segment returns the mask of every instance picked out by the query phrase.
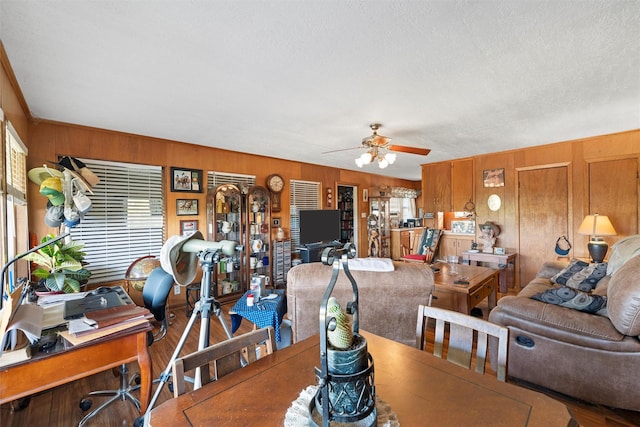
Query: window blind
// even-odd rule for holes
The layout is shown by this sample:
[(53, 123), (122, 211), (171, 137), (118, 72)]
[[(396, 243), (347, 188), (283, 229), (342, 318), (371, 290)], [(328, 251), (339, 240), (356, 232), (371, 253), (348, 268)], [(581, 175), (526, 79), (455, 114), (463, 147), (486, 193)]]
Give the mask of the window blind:
[(215, 188), (223, 184), (231, 184), (237, 186), (241, 191), (246, 188), (247, 189), (255, 184), (257, 178), (253, 175), (249, 175), (226, 173), (222, 173), (218, 172), (210, 171), (207, 177), (207, 188)]
[(300, 229), (299, 210), (320, 209), (320, 202), (321, 184), (318, 182), (314, 182), (295, 180), (290, 180), (290, 232), (292, 248), (298, 248), (300, 245)]
[(90, 283), (95, 283), (121, 280), (130, 264), (139, 257), (150, 255), (159, 256), (165, 232), (162, 167), (133, 164), (80, 159), (100, 178), (100, 182), (93, 188), (94, 195), (87, 194), (92, 202), (92, 207), (79, 224), (70, 230), (72, 238), (85, 243), (86, 261), (90, 264), (86, 267), (92, 272)]

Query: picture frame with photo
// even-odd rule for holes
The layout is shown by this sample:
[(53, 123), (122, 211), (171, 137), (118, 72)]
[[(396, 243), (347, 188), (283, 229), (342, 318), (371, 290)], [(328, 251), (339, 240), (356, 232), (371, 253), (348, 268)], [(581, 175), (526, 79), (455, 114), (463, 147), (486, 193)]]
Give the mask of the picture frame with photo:
[(176, 215), (181, 216), (198, 215), (198, 199), (176, 199)]
[(180, 223), (181, 236), (189, 236), (193, 234), (197, 231), (198, 231), (198, 220), (181, 220)]
[(172, 167), (170, 168), (171, 174), (171, 192), (179, 192), (202, 193), (202, 185), (203, 171), (198, 169)]
[(498, 169), (484, 170), (483, 173), (483, 186), (486, 188), (505, 187), (505, 168), (496, 168)]

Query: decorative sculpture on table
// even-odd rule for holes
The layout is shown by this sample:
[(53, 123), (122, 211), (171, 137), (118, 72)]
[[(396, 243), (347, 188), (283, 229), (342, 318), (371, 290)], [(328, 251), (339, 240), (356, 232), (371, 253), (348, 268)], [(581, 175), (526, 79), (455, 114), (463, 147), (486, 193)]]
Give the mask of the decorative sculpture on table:
[[(332, 421), (336, 423), (358, 423), (355, 425), (372, 426), (378, 422), (375, 401), (374, 368), (373, 359), (368, 352), (366, 339), (359, 334), (358, 307), (358, 287), (348, 268), (348, 259), (355, 257), (355, 246), (348, 242), (342, 249), (328, 248), (323, 252), (322, 263), (333, 266), (333, 273), (320, 306), (319, 320), (320, 338), (320, 368), (315, 368), (319, 390), (309, 404), (310, 425), (328, 427)], [(353, 300), (346, 304), (346, 314), (336, 299), (331, 296), (339, 274), (341, 265), (351, 284)], [(351, 324), (347, 314), (352, 315)], [(340, 260), (334, 257), (340, 254)]]
[(482, 253), (493, 253), (494, 249), (493, 248), (496, 242), (496, 238), (500, 233), (500, 229), (494, 222), (488, 221), (479, 226), (482, 233), (478, 240), (483, 246)]

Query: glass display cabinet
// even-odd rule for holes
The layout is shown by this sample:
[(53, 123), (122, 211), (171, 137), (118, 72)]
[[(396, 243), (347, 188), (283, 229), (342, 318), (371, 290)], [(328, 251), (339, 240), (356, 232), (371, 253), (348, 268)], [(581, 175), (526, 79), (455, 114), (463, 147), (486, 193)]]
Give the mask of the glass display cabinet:
[[(209, 190), (207, 196), (207, 240), (214, 241), (230, 240), (236, 242), (240, 245), (244, 245), (246, 238), (246, 219), (244, 214), (243, 197), (238, 187), (230, 184), (225, 184)], [(226, 302), (240, 298), (247, 289), (247, 264), (246, 257), (247, 247), (242, 251), (236, 251), (233, 256), (222, 255), (218, 264), (213, 272), (213, 295), (221, 302)]]
[(367, 221), (368, 233), (368, 256), (373, 257), (391, 257), (390, 249), (391, 245), (390, 238), (390, 225), (389, 221), (390, 197), (369, 197), (370, 207), (370, 214)]
[(248, 228), (246, 246), (248, 269), (247, 282), (249, 284), (252, 276), (265, 276), (270, 278), (270, 274), (271, 254), (270, 250), (271, 232), (271, 217), (270, 194), (266, 188), (259, 186), (251, 186), (247, 193), (247, 199), (246, 210), (247, 218), (246, 223)]

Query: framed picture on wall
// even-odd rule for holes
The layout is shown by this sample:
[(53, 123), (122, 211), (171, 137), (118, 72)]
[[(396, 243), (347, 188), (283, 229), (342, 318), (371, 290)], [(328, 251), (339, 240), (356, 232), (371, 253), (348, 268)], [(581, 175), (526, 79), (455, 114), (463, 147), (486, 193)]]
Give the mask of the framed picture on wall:
[(176, 215), (179, 216), (198, 215), (198, 199), (176, 199)]
[(202, 192), (202, 178), (203, 172), (202, 170), (172, 167), (171, 168), (171, 192), (185, 192), (198, 193)]
[(180, 223), (181, 235), (184, 236), (189, 236), (195, 233), (198, 229), (198, 220), (181, 220)]
[(505, 168), (498, 168), (500, 169), (483, 170), (483, 187), (503, 187), (505, 184), (505, 178), (504, 176), (505, 172)]

